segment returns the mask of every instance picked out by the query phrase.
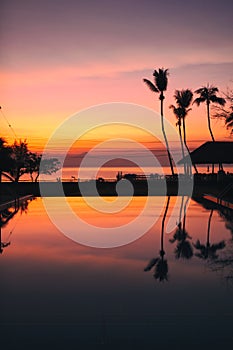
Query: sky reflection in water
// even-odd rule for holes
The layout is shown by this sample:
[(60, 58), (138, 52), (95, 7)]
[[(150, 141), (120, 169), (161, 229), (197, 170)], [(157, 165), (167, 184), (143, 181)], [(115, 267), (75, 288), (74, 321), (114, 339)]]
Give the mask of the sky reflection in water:
[[(37, 198), (30, 203), (26, 212), (18, 212), (2, 228), (2, 243), (10, 240), (11, 244), (4, 248), (0, 257), (2, 314), (1, 322), (6, 344), (13, 349), (17, 342), (21, 341), (25, 348), (53, 346), (57, 348), (76, 348), (77, 344), (98, 348), (119, 346), (127, 348), (140, 348), (147, 345), (157, 345), (186, 344), (188, 348), (199, 346), (229, 346), (232, 342), (231, 330), (232, 316), (232, 234), (233, 230), (232, 213), (206, 209), (198, 203), (192, 200), (187, 212), (185, 221), (170, 234), (165, 233), (161, 241), (162, 212), (159, 220), (149, 232), (135, 242), (119, 248), (99, 249), (82, 246), (68, 239), (53, 226), (44, 210), (41, 199)], [(135, 197), (124, 215), (113, 218), (106, 214), (95, 216), (94, 212), (89, 211), (81, 198), (69, 198), (70, 205), (83, 218), (97, 224), (104, 221), (104, 226), (120, 224), (134, 216), (146, 200), (142, 197)], [(171, 196), (166, 217), (171, 213), (175, 198)], [(164, 198), (157, 197), (157, 206), (164, 202)], [(59, 199), (54, 197), (54, 205), (58, 204)], [(182, 201), (184, 209), (186, 198)]]

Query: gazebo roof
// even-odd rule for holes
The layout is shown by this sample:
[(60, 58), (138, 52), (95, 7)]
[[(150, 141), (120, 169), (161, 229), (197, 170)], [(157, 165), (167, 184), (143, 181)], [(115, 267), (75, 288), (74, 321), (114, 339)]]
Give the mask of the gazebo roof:
[[(210, 141), (205, 143), (190, 153), (191, 159), (193, 164), (220, 164), (218, 163), (227, 164), (233, 164), (233, 142), (218, 142), (220, 141), (212, 142)], [(188, 156), (186, 156), (177, 163), (182, 164), (186, 161), (186, 158), (188, 161)]]

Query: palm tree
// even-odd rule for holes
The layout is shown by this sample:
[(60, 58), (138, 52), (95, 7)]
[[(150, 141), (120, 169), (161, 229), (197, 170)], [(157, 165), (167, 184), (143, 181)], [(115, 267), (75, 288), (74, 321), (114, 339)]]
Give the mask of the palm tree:
[(174, 172), (171, 154), (170, 153), (169, 146), (164, 126), (163, 104), (163, 102), (165, 98), (164, 93), (167, 89), (168, 79), (168, 69), (167, 69), (162, 68), (157, 71), (158, 70), (154, 70), (153, 77), (154, 75), (154, 83), (147, 79), (143, 79), (143, 80), (147, 85), (152, 92), (156, 93), (160, 93), (159, 97), (161, 104), (160, 106), (161, 110), (161, 126), (164, 139), (166, 146), (170, 166), (172, 174), (174, 177)]
[(215, 141), (211, 127), (210, 118), (210, 104), (211, 102), (217, 104), (221, 106), (224, 106), (226, 102), (227, 101), (223, 98), (217, 96), (216, 93), (219, 92), (218, 88), (211, 85), (207, 84), (207, 86), (201, 87), (194, 92), (200, 96), (196, 98), (193, 103), (195, 103), (199, 106), (202, 103), (206, 103), (207, 108), (207, 112), (208, 126), (211, 137), (213, 142)]
[[(182, 139), (181, 132), (181, 125), (182, 123), (183, 134), (183, 138), (185, 146), (190, 156), (190, 153), (186, 138), (186, 132), (185, 119), (189, 111), (191, 111), (191, 107), (190, 109), (189, 107), (192, 101), (193, 95), (192, 91), (189, 89), (185, 89), (181, 90), (175, 90), (174, 98), (175, 98), (177, 106), (171, 105), (170, 108), (172, 108), (175, 115), (177, 119), (177, 124), (179, 128), (180, 139)], [(182, 151), (183, 159), (184, 157), (184, 152), (183, 143), (181, 140)], [(196, 167), (194, 163), (193, 165), (196, 173), (198, 173), (198, 172)], [(184, 166), (185, 168), (185, 163)]]
[[(179, 134), (181, 146), (183, 160), (185, 156), (184, 149), (182, 134), (181, 128), (182, 124), (182, 109), (173, 105), (172, 105), (168, 108), (172, 108), (173, 110), (174, 115), (176, 116), (177, 120), (176, 126), (178, 126), (179, 130)], [(184, 173), (186, 173), (186, 165), (184, 161)]]
[(13, 177), (15, 182), (18, 182), (20, 177), (24, 174), (28, 172), (30, 156), (30, 154), (26, 140), (22, 141), (21, 139), (18, 143), (16, 140), (12, 146), (12, 157), (14, 162), (14, 166), (12, 168), (9, 173)]

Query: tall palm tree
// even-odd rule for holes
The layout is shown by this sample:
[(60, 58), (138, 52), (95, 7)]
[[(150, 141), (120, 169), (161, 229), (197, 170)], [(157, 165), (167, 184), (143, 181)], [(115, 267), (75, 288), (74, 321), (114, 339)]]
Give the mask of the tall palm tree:
[(194, 92), (200, 96), (196, 98), (193, 103), (196, 103), (198, 107), (201, 103), (206, 103), (207, 108), (207, 112), (208, 126), (211, 137), (213, 142), (215, 141), (213, 133), (211, 128), (210, 117), (210, 103), (214, 103), (220, 105), (220, 106), (224, 106), (226, 102), (226, 100), (225, 99), (217, 96), (218, 95), (215, 94), (219, 92), (218, 88), (211, 85), (207, 84), (207, 86), (201, 87)]
[(161, 94), (159, 96), (159, 97), (161, 104), (160, 103), (161, 113), (161, 126), (164, 139), (166, 146), (170, 166), (172, 174), (173, 175), (174, 175), (174, 171), (171, 154), (170, 153), (169, 146), (165, 130), (164, 124), (163, 103), (163, 102), (165, 98), (164, 93), (167, 89), (168, 79), (168, 69), (166, 69), (162, 68), (157, 71), (158, 70), (154, 70), (153, 77), (154, 75), (154, 83), (147, 79), (143, 79), (143, 80), (152, 92)]
[[(168, 108), (172, 108), (173, 110), (174, 115), (176, 116), (177, 120), (176, 126), (178, 126), (179, 130), (180, 143), (181, 145), (182, 154), (183, 160), (185, 156), (184, 150), (184, 146), (183, 141), (181, 128), (182, 124), (182, 109), (173, 105), (172, 105)], [(186, 165), (184, 161), (184, 173), (186, 173)]]
[[(182, 123), (183, 135), (183, 140), (190, 157), (190, 152), (189, 148), (187, 144), (186, 135), (186, 130), (185, 119), (187, 116), (189, 111), (191, 111), (191, 110), (190, 106), (192, 101), (193, 95), (192, 91), (189, 89), (184, 89), (182, 90), (175, 90), (174, 99), (175, 97), (176, 105), (178, 106), (171, 105), (170, 108), (172, 108), (175, 115), (178, 121), (177, 122), (178, 127), (179, 125), (179, 129), (180, 139), (181, 139), (181, 125)], [(196, 173), (198, 173), (195, 163), (193, 165)], [(183, 143), (181, 143), (182, 147), (182, 154), (184, 152)], [(184, 154), (183, 155), (183, 159), (184, 158)]]

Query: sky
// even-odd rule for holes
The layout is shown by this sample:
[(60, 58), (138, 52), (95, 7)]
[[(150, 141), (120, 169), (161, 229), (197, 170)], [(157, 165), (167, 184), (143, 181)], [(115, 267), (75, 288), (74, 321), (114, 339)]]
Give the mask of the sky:
[[(169, 69), (169, 79), (165, 102), (165, 116), (174, 126), (176, 122), (169, 105), (174, 103), (173, 95), (175, 89), (190, 88), (194, 90), (208, 83), (218, 86), (221, 94), (228, 86), (232, 86), (233, 51), (232, 40), (232, 19), (233, 5), (232, 1), (200, 0), (193, 1), (173, 0), (125, 0), (121, 1), (105, 0), (52, 0), (2, 0), (0, 7), (0, 36), (1, 52), (0, 103), (2, 111), (14, 130), (18, 138), (26, 139), (34, 150), (41, 150), (52, 133), (65, 119), (81, 110), (97, 104), (112, 102), (128, 102), (159, 110), (158, 96), (149, 91), (143, 82), (143, 78), (153, 79), (153, 70), (163, 67)], [(191, 145), (199, 145), (210, 138), (207, 127), (205, 108), (193, 106), (187, 118), (187, 138)], [(213, 130), (217, 140), (229, 140), (229, 134), (222, 121), (212, 120)], [(0, 121), (1, 135), (11, 142), (14, 137), (0, 112)], [(86, 142), (79, 152), (85, 152), (92, 135), (86, 135)], [(102, 139), (101, 133), (97, 136)]]

